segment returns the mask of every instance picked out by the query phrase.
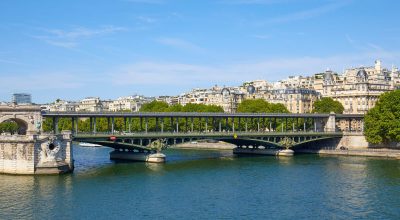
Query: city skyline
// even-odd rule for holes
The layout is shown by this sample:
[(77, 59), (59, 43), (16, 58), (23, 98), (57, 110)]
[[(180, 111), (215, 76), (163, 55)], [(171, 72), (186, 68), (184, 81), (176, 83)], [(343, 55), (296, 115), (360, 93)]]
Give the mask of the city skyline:
[(276, 81), (292, 75), (311, 75), (329, 68), (340, 73), (345, 68), (364, 66), (372, 66), (375, 59), (382, 59), (384, 67), (391, 68), (392, 63), (397, 66), (400, 56), (397, 36), (400, 31), (396, 26), (396, 2), (384, 1), (378, 4), (372, 1), (288, 1), (253, 0), (188, 2), (155, 0), (123, 0), (119, 1), (52, 2), (43, 0), (40, 4), (18, 1), (3, 1), (0, 5), (4, 9), (0, 16), (0, 30), (4, 33), (0, 37), (0, 73), (4, 83), (0, 92), (0, 101), (8, 101), (13, 92), (30, 92), (34, 102), (41, 103), (51, 102), (58, 98), (72, 100), (78, 100), (88, 96), (99, 96), (106, 99), (137, 93), (148, 96), (167, 95), (176, 95), (197, 87), (210, 87), (216, 84), (230, 86), (257, 79)]

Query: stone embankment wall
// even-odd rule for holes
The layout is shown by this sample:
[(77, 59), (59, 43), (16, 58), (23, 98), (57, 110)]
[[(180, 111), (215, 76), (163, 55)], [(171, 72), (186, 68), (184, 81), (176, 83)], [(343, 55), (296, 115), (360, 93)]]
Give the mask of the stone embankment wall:
[(73, 160), (71, 144), (71, 136), (69, 132), (65, 134), (55, 135), (0, 135), (0, 173), (15, 174), (34, 174), (39, 173), (46, 174), (66, 172), (73, 170)]

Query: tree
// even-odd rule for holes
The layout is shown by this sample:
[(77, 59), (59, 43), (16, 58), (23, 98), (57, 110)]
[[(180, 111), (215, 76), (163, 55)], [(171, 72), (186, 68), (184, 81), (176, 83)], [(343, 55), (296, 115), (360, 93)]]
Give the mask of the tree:
[(166, 102), (159, 101), (153, 100), (155, 101), (151, 101), (153, 102), (143, 104), (141, 108), (140, 109), (141, 112), (165, 112), (167, 111), (169, 106), (168, 105)]
[(316, 101), (314, 104), (313, 114), (314, 113), (327, 113), (334, 112), (337, 114), (342, 114), (344, 110), (344, 108), (342, 104), (338, 101), (332, 100), (334, 99), (327, 97), (325, 97), (321, 99)]
[(13, 134), (18, 132), (19, 128), (18, 124), (16, 122), (12, 121), (8, 121), (0, 123), (0, 133), (6, 132), (9, 133)]
[(269, 103), (263, 99), (248, 99), (241, 102), (238, 107), (237, 112), (244, 113), (289, 113), (289, 112), (286, 107), (282, 104), (273, 104)]
[(246, 99), (248, 100), (243, 100), (239, 105), (237, 109), (237, 112), (242, 113), (262, 113), (269, 112), (270, 108), (270, 104), (266, 101), (262, 99)]
[(400, 89), (395, 91), (389, 92), (382, 94), (374, 107), (368, 111), (368, 112), (365, 116), (365, 128), (364, 133), (368, 142), (376, 144), (381, 143), (400, 142)]

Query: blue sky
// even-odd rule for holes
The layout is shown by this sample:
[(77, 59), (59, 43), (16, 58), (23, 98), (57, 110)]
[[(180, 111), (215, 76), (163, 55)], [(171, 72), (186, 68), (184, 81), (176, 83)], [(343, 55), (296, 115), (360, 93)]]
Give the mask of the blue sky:
[(329, 68), (340, 72), (347, 67), (373, 65), (374, 59), (381, 59), (386, 67), (399, 64), (400, 52), (399, 1), (347, 0), (200, 0), (37, 0), (33, 1), (19, 0), (1, 0), (0, 5), (0, 100), (9, 102), (12, 92), (30, 92), (37, 103), (51, 102), (58, 98), (70, 100), (77, 100), (89, 96), (99, 96), (104, 99), (134, 94), (142, 94), (150, 96), (165, 95), (176, 95), (195, 87), (210, 87), (214, 85), (239, 85), (244, 81), (259, 79), (274, 81), (293, 75), (309, 75)]

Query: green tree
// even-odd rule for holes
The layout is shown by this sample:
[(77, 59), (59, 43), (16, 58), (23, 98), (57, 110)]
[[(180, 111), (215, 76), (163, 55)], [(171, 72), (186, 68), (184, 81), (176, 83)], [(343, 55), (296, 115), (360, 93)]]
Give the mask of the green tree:
[(237, 112), (242, 113), (262, 113), (269, 112), (270, 108), (270, 104), (266, 101), (262, 99), (248, 99), (241, 102), (238, 107)]
[(153, 100), (155, 101), (151, 101), (153, 102), (143, 104), (141, 108), (140, 109), (141, 112), (164, 112), (168, 111), (169, 105), (165, 102)]
[(313, 114), (314, 113), (327, 113), (334, 112), (338, 114), (342, 114), (344, 110), (344, 108), (342, 104), (338, 101), (332, 100), (334, 99), (327, 97), (325, 97), (321, 99), (316, 101), (314, 104)]
[(382, 94), (374, 107), (368, 111), (368, 112), (365, 116), (365, 128), (364, 133), (368, 142), (376, 144), (379, 143), (400, 142), (400, 89), (395, 91), (389, 92)]
[(18, 124), (16, 122), (12, 121), (6, 121), (1, 123), (0, 124), (0, 133), (6, 132), (9, 133), (13, 134), (18, 132), (19, 128)]

